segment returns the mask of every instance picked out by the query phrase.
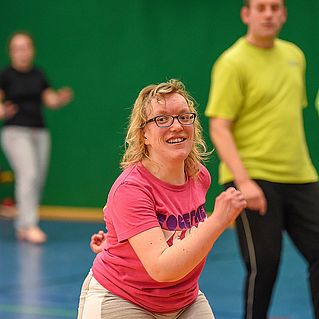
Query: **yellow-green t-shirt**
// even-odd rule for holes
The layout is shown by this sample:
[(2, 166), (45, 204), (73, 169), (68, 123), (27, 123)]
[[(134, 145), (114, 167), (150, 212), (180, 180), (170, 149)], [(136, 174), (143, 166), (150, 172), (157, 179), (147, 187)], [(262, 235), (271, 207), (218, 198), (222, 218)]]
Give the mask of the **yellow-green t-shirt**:
[[(292, 43), (277, 39), (272, 49), (262, 49), (248, 43), (245, 38), (240, 38), (236, 43), (222, 54), (213, 67), (211, 87), (208, 103), (205, 113), (206, 117), (216, 117), (233, 121), (232, 131), (240, 156), (251, 178), (283, 183), (304, 183), (317, 181), (318, 177), (310, 158), (305, 137), (303, 123), (303, 107), (307, 104), (304, 79), (305, 69), (305, 60), (302, 51)], [(223, 184), (233, 180), (233, 175), (222, 161), (220, 166), (219, 181)]]

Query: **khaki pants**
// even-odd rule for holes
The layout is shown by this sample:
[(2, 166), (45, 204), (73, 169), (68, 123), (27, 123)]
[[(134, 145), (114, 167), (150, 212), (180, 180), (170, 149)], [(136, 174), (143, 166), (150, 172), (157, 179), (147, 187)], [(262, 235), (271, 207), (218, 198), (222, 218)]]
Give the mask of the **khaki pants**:
[(138, 319), (214, 319), (213, 313), (206, 298), (202, 292), (199, 292), (198, 296), (195, 302), (191, 304), (191, 305), (173, 313), (163, 314), (153, 313), (140, 307), (113, 294), (107, 290), (97, 282), (90, 272), (84, 282), (82, 288), (78, 312), (78, 319), (124, 319), (122, 318)]

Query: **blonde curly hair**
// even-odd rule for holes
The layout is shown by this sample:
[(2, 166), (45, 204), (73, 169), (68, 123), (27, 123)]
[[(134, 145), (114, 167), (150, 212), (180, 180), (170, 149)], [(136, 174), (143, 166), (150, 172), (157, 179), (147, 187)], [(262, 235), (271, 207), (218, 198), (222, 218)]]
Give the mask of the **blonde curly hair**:
[(147, 112), (149, 111), (150, 103), (154, 98), (159, 99), (163, 99), (167, 94), (177, 93), (183, 96), (187, 102), (190, 112), (196, 113), (196, 116), (194, 124), (194, 141), (192, 150), (185, 161), (185, 170), (188, 176), (197, 176), (199, 169), (199, 164), (209, 156), (210, 152), (207, 152), (207, 150), (205, 142), (202, 135), (202, 128), (199, 122), (194, 100), (187, 92), (184, 85), (181, 81), (174, 79), (169, 80), (169, 81), (157, 84), (152, 84), (147, 86), (141, 90), (135, 102), (130, 116), (127, 134), (125, 140), (125, 151), (120, 164), (121, 168), (124, 169), (141, 161), (146, 158), (149, 158), (148, 154), (148, 150), (144, 142), (144, 138), (143, 129), (144, 125), (147, 120)]

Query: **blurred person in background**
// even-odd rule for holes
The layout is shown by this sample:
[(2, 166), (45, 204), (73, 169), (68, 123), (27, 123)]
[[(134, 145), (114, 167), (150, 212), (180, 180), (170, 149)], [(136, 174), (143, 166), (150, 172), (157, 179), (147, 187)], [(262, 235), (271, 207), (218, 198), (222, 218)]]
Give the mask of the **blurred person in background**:
[(15, 223), (16, 238), (39, 244), (46, 242), (47, 236), (38, 226), (38, 208), (45, 179), (49, 160), (50, 148), (50, 136), (44, 118), (43, 105), (54, 110), (64, 106), (70, 102), (73, 94), (71, 89), (67, 87), (55, 90), (51, 87), (44, 73), (33, 64), (35, 53), (35, 46), (32, 36), (26, 32), (16, 32), (8, 40), (8, 51), (11, 64), (0, 72), (0, 117), (3, 121), (1, 136), (2, 147), (15, 175), (15, 197), (17, 212)]
[(247, 25), (247, 35), (241, 38), (220, 56), (213, 67), (211, 87), (206, 113), (210, 120), (210, 134), (221, 160), (219, 180), (226, 187), (234, 186), (241, 191), (247, 201), (247, 209), (236, 219), (236, 226), (242, 257), (246, 267), (244, 298), (245, 304), (244, 319), (266, 319), (280, 262), (283, 234), (285, 230), (308, 264), (308, 272), (315, 317), (319, 319), (319, 189), (317, 173), (311, 161), (306, 142), (303, 123), (303, 108), (307, 105), (305, 82), (305, 72), (306, 64), (303, 52), (293, 43), (279, 39), (277, 36), (286, 20), (287, 12), (284, 0), (245, 0), (241, 12), (242, 22)]

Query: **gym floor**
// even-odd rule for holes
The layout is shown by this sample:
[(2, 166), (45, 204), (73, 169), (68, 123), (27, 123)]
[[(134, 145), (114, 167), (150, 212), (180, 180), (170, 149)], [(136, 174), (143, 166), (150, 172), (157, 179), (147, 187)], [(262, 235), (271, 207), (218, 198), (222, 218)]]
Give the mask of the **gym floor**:
[[(79, 294), (82, 282), (88, 272), (95, 255), (90, 251), (89, 242), (91, 234), (104, 227), (103, 223), (93, 222), (41, 220), (41, 227), (47, 232), (49, 239), (47, 243), (41, 246), (16, 241), (14, 236), (12, 220), (8, 219), (0, 219), (0, 319), (59, 319), (76, 318)], [(244, 271), (239, 256), (234, 229), (227, 229), (216, 243), (208, 257), (206, 265), (200, 280), (200, 286), (210, 302), (217, 319), (238, 319), (242, 317), (241, 296)], [(305, 263), (287, 238), (285, 238), (283, 257), (271, 308), (271, 319), (308, 319), (312, 318)]]

